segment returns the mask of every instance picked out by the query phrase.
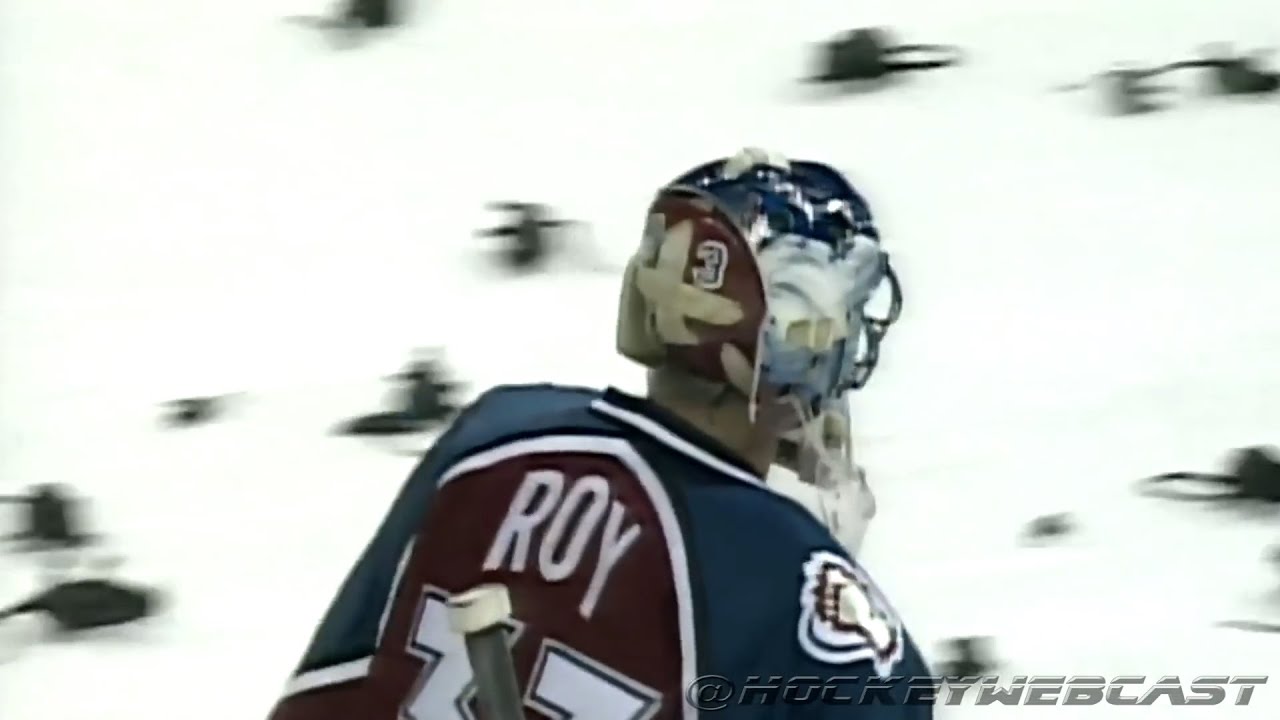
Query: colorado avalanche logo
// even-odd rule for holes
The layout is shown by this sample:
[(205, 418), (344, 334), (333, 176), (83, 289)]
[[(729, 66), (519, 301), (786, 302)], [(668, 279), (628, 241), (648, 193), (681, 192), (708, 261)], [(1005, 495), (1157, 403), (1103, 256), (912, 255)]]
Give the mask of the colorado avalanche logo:
[(804, 581), (799, 599), (801, 608), (798, 630), (798, 641), (805, 652), (821, 662), (838, 665), (867, 661), (872, 662), (879, 676), (887, 679), (903, 656), (904, 642), (901, 620), (863, 570), (835, 553), (819, 550), (812, 553), (803, 567)]

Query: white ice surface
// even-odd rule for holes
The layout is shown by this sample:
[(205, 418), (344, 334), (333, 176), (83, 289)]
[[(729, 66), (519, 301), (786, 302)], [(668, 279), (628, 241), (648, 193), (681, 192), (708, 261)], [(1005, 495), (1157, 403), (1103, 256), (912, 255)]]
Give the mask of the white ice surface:
[[(443, 0), (415, 9), (412, 27), (367, 48), (337, 53), (280, 17), (324, 9), (300, 1), (10, 0), (0, 4), (0, 494), (42, 481), (68, 481), (95, 500), (93, 520), (129, 560), (121, 572), (171, 589), (172, 611), (139, 636), (26, 648), (0, 665), (0, 720), (131, 720), (181, 715), (191, 720), (263, 717), (322, 609), (413, 461), (324, 436), (333, 421), (367, 407), (385, 374), (415, 346), (442, 345), (474, 390), (498, 381), (551, 380), (636, 387), (638, 372), (611, 354), (616, 279), (571, 272), (554, 279), (502, 280), (482, 264), (471, 232), (489, 222), (485, 201), (540, 199), (591, 223), (605, 254), (620, 261), (634, 245), (647, 192), (677, 171), (752, 143), (846, 168), (872, 198), (907, 291), (907, 314), (890, 339), (879, 375), (857, 403), (860, 460), (870, 469), (883, 509), (868, 541), (869, 562), (927, 649), (948, 635), (992, 634), (1009, 673), (1194, 675), (1280, 671), (1280, 639), (1212, 628), (1219, 619), (1280, 615), (1263, 602), (1280, 581), (1259, 559), (1277, 534), (1275, 520), (1134, 499), (1129, 484), (1154, 471), (1213, 467), (1227, 447), (1280, 441), (1280, 105), (1187, 98), (1177, 111), (1141, 119), (1102, 119), (1083, 98), (1045, 92), (1117, 60), (1160, 63), (1217, 38), (1264, 46), (1280, 32), (1280, 13), (1266, 0), (887, 1)], [(972, 50), (970, 67), (923, 76), (894, 93), (821, 101), (789, 81), (805, 72), (807, 45), (842, 27), (895, 23), (914, 40), (956, 42)], [(940, 708), (940, 717), (1278, 717), (1280, 687), (1268, 686), (1246, 708)], [(156, 403), (175, 396), (248, 391), (229, 421), (186, 433), (158, 432)], [(1075, 512), (1082, 530), (1054, 549), (1019, 549), (1015, 537), (1035, 514)], [(0, 559), (0, 601), (21, 596), (37, 581), (26, 560)], [(17, 647), (22, 628), (0, 626), (0, 648)]]

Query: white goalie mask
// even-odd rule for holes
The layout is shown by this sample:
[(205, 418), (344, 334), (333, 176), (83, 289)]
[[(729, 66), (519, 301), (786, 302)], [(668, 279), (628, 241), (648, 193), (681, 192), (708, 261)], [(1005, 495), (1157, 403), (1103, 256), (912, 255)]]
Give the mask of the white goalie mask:
[(832, 404), (820, 419), (784, 436), (780, 444), (778, 456), (767, 473), (766, 482), (771, 489), (794, 500), (812, 513), (852, 555), (857, 555), (870, 522), (876, 511), (875, 499), (866, 481), (864, 471), (853, 463), (846, 401), (840, 400)]

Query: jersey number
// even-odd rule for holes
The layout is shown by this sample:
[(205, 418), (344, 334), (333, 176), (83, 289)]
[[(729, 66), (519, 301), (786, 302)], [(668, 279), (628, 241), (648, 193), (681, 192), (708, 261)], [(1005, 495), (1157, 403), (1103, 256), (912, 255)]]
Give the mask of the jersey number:
[[(525, 707), (557, 720), (577, 720), (588, 717), (604, 720), (643, 720), (656, 714), (661, 705), (661, 694), (552, 639), (544, 639), (541, 644), (525, 694)], [(449, 718), (474, 719), (473, 704), (476, 692), (463, 638), (448, 627), (445, 592), (429, 586), (424, 592), (415, 627), (409, 638), (407, 652), (425, 662), (423, 672), (402, 709), (401, 716), (410, 720), (445, 720)], [(524, 627), (519, 621), (512, 621), (509, 632), (511, 646), (520, 642)]]

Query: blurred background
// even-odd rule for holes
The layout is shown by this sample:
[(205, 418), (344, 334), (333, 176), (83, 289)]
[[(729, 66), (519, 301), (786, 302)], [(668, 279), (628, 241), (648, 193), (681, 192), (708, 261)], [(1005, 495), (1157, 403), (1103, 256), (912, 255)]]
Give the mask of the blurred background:
[[(612, 353), (617, 276), (571, 268), (514, 277), (492, 264), (475, 232), (496, 222), (486, 202), (542, 202), (583, 223), (582, 239), (619, 267), (636, 245), (651, 191), (689, 167), (754, 144), (841, 167), (869, 198), (907, 293), (906, 313), (887, 343), (875, 381), (855, 399), (855, 447), (881, 501), (866, 560), (926, 649), (957, 635), (991, 635), (1004, 673), (1260, 675), (1280, 669), (1276, 637), (1214, 628), (1222, 619), (1280, 617), (1280, 576), (1261, 559), (1277, 535), (1276, 517), (1140, 499), (1133, 481), (1164, 470), (1214, 467), (1229, 448), (1280, 441), (1280, 129), (1277, 99), (1210, 99), (1188, 81), (1167, 113), (1105, 118), (1088, 95), (1049, 92), (1121, 61), (1154, 65), (1186, 57), (1209, 41), (1263, 48), (1280, 37), (1280, 12), (1267, 0), (862, 1), (800, 0), (410, 0), (401, 26), (347, 48), (284, 18), (332, 10), (302, 1), (10, 0), (0, 5), (0, 496), (39, 482), (69, 483), (93, 500), (93, 517), (130, 576), (166, 587), (172, 604), (140, 637), (27, 647), (0, 664), (0, 719), (105, 720), (183, 713), (194, 720), (263, 717), (340, 580), (415, 460), (328, 433), (337, 421), (378, 401), (384, 382), (416, 347), (438, 346), (471, 396), (496, 382), (557, 381), (637, 388), (642, 374)], [(890, 25), (908, 40), (961, 45), (967, 62), (878, 93), (840, 96), (803, 86), (818, 43), (855, 26)], [(1280, 687), (1261, 688), (1248, 708), (939, 708), (939, 715), (1276, 717)], [(161, 431), (157, 407), (167, 399), (244, 392), (225, 421), (184, 434)], [(1018, 545), (1025, 523), (1047, 513), (1072, 513), (1078, 531), (1050, 548)], [(0, 555), (0, 603), (29, 594), (42, 572), (28, 560)]]

